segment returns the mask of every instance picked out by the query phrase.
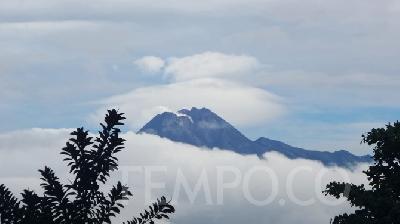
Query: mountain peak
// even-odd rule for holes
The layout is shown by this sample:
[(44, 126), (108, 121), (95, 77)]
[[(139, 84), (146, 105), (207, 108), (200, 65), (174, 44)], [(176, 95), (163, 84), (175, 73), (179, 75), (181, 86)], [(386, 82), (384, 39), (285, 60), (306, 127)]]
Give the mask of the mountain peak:
[(201, 147), (226, 149), (235, 151), (244, 154), (248, 154), (248, 149), (253, 142), (246, 137), (225, 120), (207, 108), (200, 108), (192, 107), (190, 110), (186, 109), (179, 110), (177, 113), (165, 112), (156, 116), (151, 120), (142, 128), (138, 132), (143, 133), (154, 134), (174, 141), (186, 143)]
[(157, 115), (138, 131), (141, 133), (145, 133), (157, 135), (164, 138), (167, 138), (173, 141), (185, 143), (201, 147), (226, 149), (241, 154), (256, 154), (260, 156), (269, 151), (276, 151), (284, 155), (290, 159), (307, 159), (319, 161), (326, 165), (335, 165), (345, 167), (349, 167), (360, 162), (371, 162), (370, 156), (356, 156), (344, 150), (333, 152), (308, 150), (292, 146), (280, 141), (274, 140), (268, 138), (262, 137), (254, 141), (250, 140), (229, 123), (212, 111), (206, 108), (199, 108), (193, 107), (190, 109), (181, 109), (175, 113), (169, 112), (165, 112)]
[(182, 109), (177, 112), (180, 113), (185, 114), (200, 113), (211, 113), (217, 115), (209, 109), (204, 107), (201, 108), (193, 107), (189, 110), (190, 109)]
[(177, 114), (180, 114), (185, 115), (190, 117), (195, 121), (213, 121), (217, 123), (228, 123), (220, 117), (209, 109), (204, 107), (199, 109), (195, 107), (192, 107), (190, 110), (186, 109), (182, 109), (177, 112)]

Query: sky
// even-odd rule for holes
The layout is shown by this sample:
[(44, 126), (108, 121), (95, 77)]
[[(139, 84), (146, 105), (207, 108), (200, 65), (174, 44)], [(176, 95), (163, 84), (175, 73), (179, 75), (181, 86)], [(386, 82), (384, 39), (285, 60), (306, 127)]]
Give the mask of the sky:
[(328, 1), (314, 0), (206, 0), (200, 1), (166, 0), (162, 1), (144, 0), (90, 0), (84, 1), (68, 0), (37, 0), (13, 1), (1, 0), (0, 5), (0, 86), (0, 133), (37, 128), (70, 128), (83, 126), (94, 129), (107, 108), (117, 107), (128, 116), (128, 130), (136, 131), (157, 113), (193, 107), (208, 107), (234, 125), (253, 140), (261, 136), (284, 141), (290, 144), (311, 149), (330, 150), (346, 149), (358, 155), (370, 153), (370, 147), (360, 145), (361, 135), (370, 129), (398, 119), (400, 86), (398, 62), (400, 47), (400, 5), (399, 1), (349, 0)]

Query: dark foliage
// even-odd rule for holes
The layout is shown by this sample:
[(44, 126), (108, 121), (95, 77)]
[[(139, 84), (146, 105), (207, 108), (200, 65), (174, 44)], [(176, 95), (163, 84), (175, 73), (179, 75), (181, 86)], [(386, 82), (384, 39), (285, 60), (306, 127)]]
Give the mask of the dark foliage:
[(352, 189), (345, 195), (352, 206), (358, 209), (352, 214), (345, 214), (334, 217), (333, 224), (396, 224), (400, 223), (400, 121), (393, 124), (389, 124), (384, 128), (373, 129), (365, 135), (363, 135), (363, 143), (374, 146), (374, 163), (368, 170), (364, 172), (368, 177), (370, 187), (366, 189), (364, 185), (358, 186), (335, 182), (330, 183), (324, 192), (337, 198), (342, 197), (346, 187)]
[[(118, 159), (114, 156), (123, 149), (125, 140), (119, 137), (120, 131), (118, 126), (123, 125), (123, 114), (110, 109), (105, 117), (105, 123), (101, 123), (102, 130), (94, 140), (82, 127), (71, 133), (72, 137), (66, 144), (61, 153), (70, 168), (70, 173), (74, 175), (74, 179), (68, 184), (62, 184), (52, 169), (46, 166), (40, 171), (44, 194), (40, 196), (29, 190), (25, 190), (22, 194), (22, 200), (18, 200), (4, 185), (0, 185), (0, 223), (5, 224), (96, 224), (111, 223), (111, 219), (120, 213), (120, 209), (124, 207), (121, 202), (132, 195), (128, 188), (119, 182), (107, 193), (100, 191), (100, 185), (107, 181), (111, 172), (118, 169)], [(173, 213), (175, 208), (163, 197), (162, 197), (138, 218), (134, 218), (127, 224), (140, 223), (154, 223), (155, 219), (169, 218), (168, 214)]]
[(149, 209), (145, 211), (146, 212), (140, 214), (140, 217), (136, 218), (134, 218), (130, 221), (126, 221), (128, 222), (125, 224), (143, 224), (147, 223), (154, 224), (154, 219), (162, 219), (164, 218), (169, 219), (169, 218), (168, 214), (172, 213), (175, 211), (173, 206), (171, 205), (167, 202), (165, 197), (161, 197), (161, 199), (159, 199), (151, 206), (149, 206)]

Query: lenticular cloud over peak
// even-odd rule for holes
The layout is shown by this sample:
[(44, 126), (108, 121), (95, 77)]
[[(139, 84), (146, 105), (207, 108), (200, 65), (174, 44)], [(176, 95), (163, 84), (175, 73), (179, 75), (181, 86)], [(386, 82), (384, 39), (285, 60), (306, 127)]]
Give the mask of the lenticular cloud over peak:
[(274, 94), (262, 89), (220, 79), (196, 79), (196, 80), (139, 88), (124, 94), (111, 97), (100, 102), (102, 106), (92, 117), (96, 122), (100, 120), (105, 108), (115, 107), (125, 112), (128, 116), (129, 125), (136, 130), (157, 114), (163, 112), (161, 108), (168, 108), (168, 110), (177, 111), (189, 105), (197, 107), (206, 107), (224, 116), (234, 124), (240, 126), (250, 126), (259, 124), (261, 122), (266, 122), (283, 115), (286, 111), (282, 98)]

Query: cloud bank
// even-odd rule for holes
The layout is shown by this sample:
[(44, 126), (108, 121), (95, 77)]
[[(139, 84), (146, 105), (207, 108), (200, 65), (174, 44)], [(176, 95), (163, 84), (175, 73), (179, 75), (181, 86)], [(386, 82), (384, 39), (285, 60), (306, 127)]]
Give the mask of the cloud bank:
[[(265, 158), (261, 160), (255, 156), (243, 156), (231, 152), (216, 149), (208, 150), (174, 142), (151, 135), (139, 135), (129, 132), (122, 136), (127, 140), (125, 150), (118, 155), (120, 162), (120, 170), (114, 173), (111, 181), (122, 180), (128, 184), (134, 192), (134, 196), (123, 210), (121, 221), (125, 220), (141, 211), (145, 204), (150, 203), (149, 199), (164, 195), (174, 200), (177, 211), (170, 223), (187, 223), (191, 224), (204, 223), (278, 223), (287, 224), (291, 223), (310, 224), (329, 223), (330, 217), (345, 211), (350, 211), (349, 205), (345, 203), (333, 204), (336, 200), (323, 197), (320, 193), (326, 183), (332, 180), (348, 180), (356, 184), (365, 183), (365, 177), (361, 172), (366, 166), (361, 166), (352, 171), (335, 168), (326, 168), (319, 163), (305, 160), (289, 160), (278, 154), (266, 154)], [(8, 133), (0, 135), (1, 142), (0, 149), (0, 182), (4, 183), (17, 193), (24, 187), (35, 189), (39, 188), (37, 169), (47, 165), (55, 169), (58, 175), (65, 181), (66, 166), (61, 161), (60, 150), (67, 138), (67, 130), (61, 130), (35, 129)]]

